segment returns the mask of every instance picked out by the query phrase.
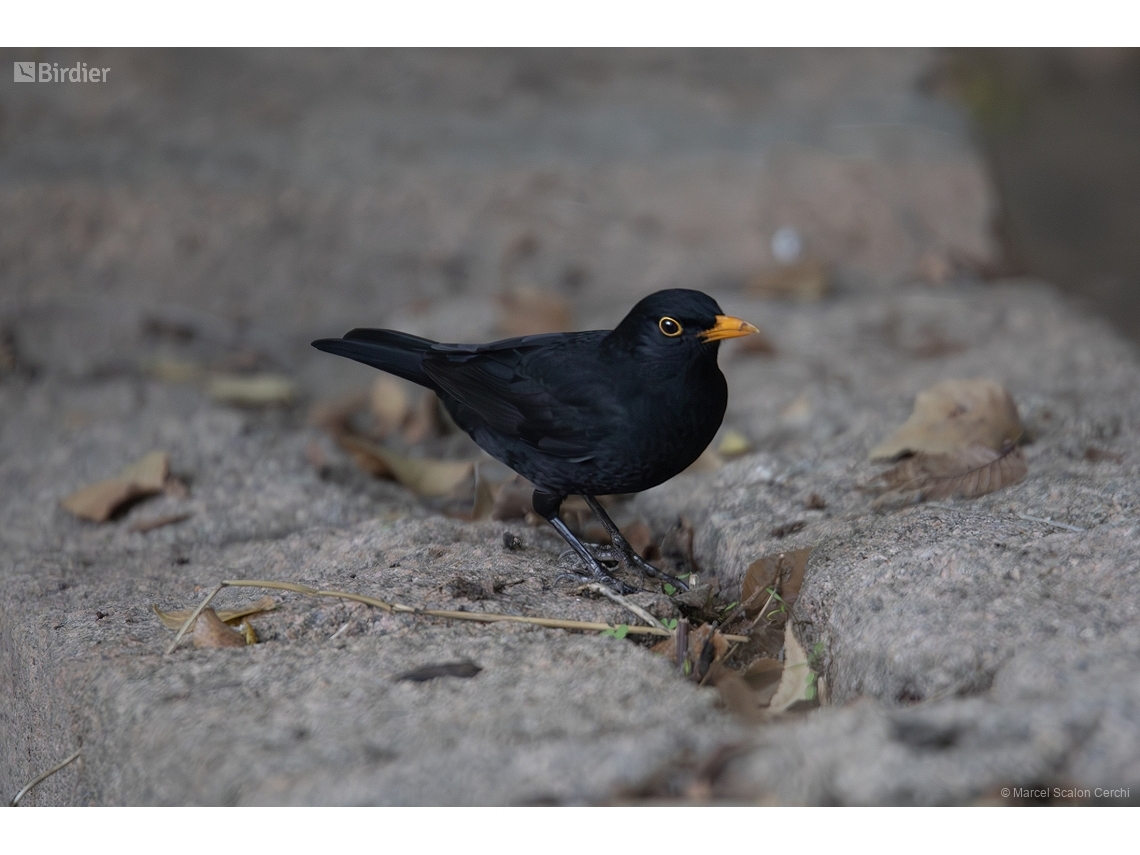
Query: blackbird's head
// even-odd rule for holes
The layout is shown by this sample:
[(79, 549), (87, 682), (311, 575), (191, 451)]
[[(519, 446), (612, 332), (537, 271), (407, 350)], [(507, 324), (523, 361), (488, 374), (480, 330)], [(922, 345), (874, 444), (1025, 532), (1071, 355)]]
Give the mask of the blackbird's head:
[(700, 291), (685, 289), (668, 289), (649, 295), (637, 303), (614, 331), (613, 337), (639, 350), (647, 349), (664, 357), (674, 354), (688, 358), (688, 354), (703, 353), (715, 356), (721, 340), (760, 332), (756, 327), (740, 319), (724, 315), (716, 301)]

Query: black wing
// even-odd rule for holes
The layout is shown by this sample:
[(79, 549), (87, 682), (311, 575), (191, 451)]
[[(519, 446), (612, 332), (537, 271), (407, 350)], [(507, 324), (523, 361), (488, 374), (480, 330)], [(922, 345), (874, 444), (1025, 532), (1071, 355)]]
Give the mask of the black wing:
[[(584, 369), (605, 332), (532, 336), (484, 345), (437, 345), (423, 358), (422, 370), (445, 392), (492, 431), (507, 437), (516, 438), (537, 450), (578, 463), (593, 458), (599, 433), (598, 420), (607, 399), (604, 376)], [(476, 425), (460, 425), (469, 430)]]

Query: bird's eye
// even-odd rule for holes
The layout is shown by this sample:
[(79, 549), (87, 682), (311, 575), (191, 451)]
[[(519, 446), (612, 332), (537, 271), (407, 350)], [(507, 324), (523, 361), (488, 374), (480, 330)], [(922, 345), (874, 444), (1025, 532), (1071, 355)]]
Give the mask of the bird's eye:
[(663, 317), (659, 322), (659, 328), (663, 334), (669, 337), (675, 337), (681, 334), (683, 330), (681, 326), (677, 321), (670, 317)]

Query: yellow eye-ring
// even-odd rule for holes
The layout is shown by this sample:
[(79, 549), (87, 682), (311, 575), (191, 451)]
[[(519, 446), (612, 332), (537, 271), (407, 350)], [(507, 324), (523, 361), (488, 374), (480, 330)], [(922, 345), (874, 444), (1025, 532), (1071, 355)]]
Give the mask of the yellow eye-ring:
[(659, 328), (664, 335), (668, 337), (675, 337), (680, 335), (683, 331), (682, 327), (677, 321), (670, 317), (663, 317), (659, 322)]

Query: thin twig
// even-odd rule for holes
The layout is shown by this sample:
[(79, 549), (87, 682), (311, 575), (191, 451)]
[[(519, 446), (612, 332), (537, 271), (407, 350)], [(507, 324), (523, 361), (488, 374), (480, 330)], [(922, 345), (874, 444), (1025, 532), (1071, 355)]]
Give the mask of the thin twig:
[(667, 629), (662, 623), (646, 610), (630, 601), (621, 595), (599, 583), (589, 583), (582, 586), (581, 590), (588, 590), (606, 597), (624, 608), (642, 620), (648, 625), (662, 629)]
[[(217, 593), (225, 587), (257, 587), (291, 591), (311, 596), (328, 596), (360, 602), (391, 612), (486, 623), (501, 622), (512, 622), (561, 629), (601, 632), (617, 628), (607, 623), (533, 617), (495, 613), (424, 609), (397, 603), (389, 603), (369, 596), (340, 591), (315, 589), (301, 584), (266, 580), (223, 580), (190, 615), (167, 650), (168, 654), (173, 652), (189, 628)], [(673, 633), (662, 626), (627, 626), (628, 633), (671, 637)], [(727, 640), (740, 643), (749, 640), (746, 636), (724, 635)]]
[(327, 640), (334, 641), (344, 633), (351, 625), (352, 621), (350, 620), (344, 624)]
[(63, 761), (43, 773), (22, 788), (13, 798), (9, 803), (11, 807), (16, 807), (24, 796), (36, 786), (77, 759), (81, 754), (81, 748)]
[(1074, 532), (1086, 532), (1087, 529), (1067, 524), (1054, 521), (1050, 519), (1022, 514), (1016, 514), (1020, 519), (1033, 522), (1049, 525), (1056, 528)]

